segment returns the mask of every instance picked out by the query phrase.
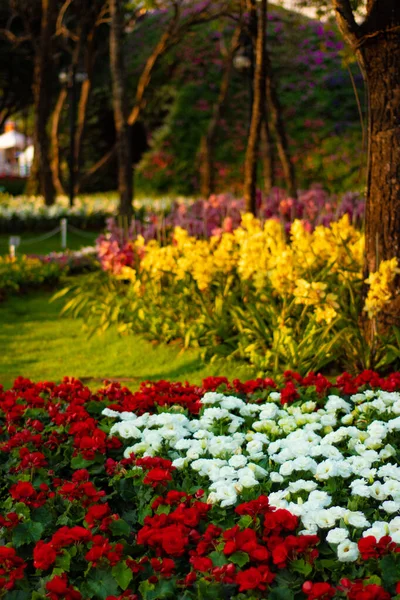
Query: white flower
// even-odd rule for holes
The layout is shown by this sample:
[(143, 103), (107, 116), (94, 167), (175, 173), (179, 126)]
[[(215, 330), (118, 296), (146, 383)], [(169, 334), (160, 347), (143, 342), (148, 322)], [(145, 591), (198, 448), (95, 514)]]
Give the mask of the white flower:
[(390, 501), (384, 501), (381, 505), (382, 509), (389, 514), (392, 514), (399, 511), (400, 509), (400, 502)]
[(356, 561), (359, 556), (359, 552), (357, 544), (348, 540), (345, 540), (338, 545), (337, 550), (338, 560), (341, 562), (352, 562)]
[(102, 414), (105, 416), (113, 418), (121, 416), (120, 415), (120, 413), (111, 409), (107, 408), (105, 408), (104, 410), (103, 408)]
[(315, 523), (321, 528), (330, 528), (334, 527), (336, 520), (335, 516), (328, 510), (325, 509), (318, 511), (315, 516)]
[(260, 420), (266, 420), (273, 419), (277, 416), (279, 409), (275, 404), (269, 403), (263, 405), (262, 410), (259, 415)]
[(310, 492), (316, 489), (319, 486), (313, 481), (308, 481), (303, 479), (299, 479), (289, 484), (288, 489), (291, 492), (295, 493), (302, 490)]
[(202, 405), (203, 404), (215, 404), (222, 401), (225, 397), (224, 395), (219, 393), (213, 392), (206, 392), (206, 393), (201, 400)]
[(372, 525), (372, 527), (367, 530), (363, 531), (362, 537), (372, 536), (376, 538), (378, 540), (385, 536), (389, 534), (389, 527), (387, 523), (383, 521), (375, 521)]
[(284, 479), (280, 474), (276, 472), (272, 472), (270, 475), (270, 480), (275, 483), (281, 483), (285, 480)]
[(351, 409), (351, 405), (347, 402), (338, 396), (330, 395), (324, 407), (327, 412), (335, 412), (340, 410), (349, 413)]
[(132, 454), (135, 454), (134, 448), (132, 445), (131, 447), (127, 447), (124, 452), (124, 458), (130, 458), (131, 453)]
[(326, 538), (329, 543), (335, 544), (339, 544), (343, 542), (348, 539), (349, 533), (347, 529), (342, 528), (338, 527), (330, 530)]
[(231, 457), (228, 462), (229, 465), (235, 468), (240, 468), (244, 467), (247, 463), (247, 458), (240, 454), (238, 454)]
[(264, 456), (263, 449), (263, 443), (257, 440), (253, 440), (253, 441), (248, 442), (246, 446), (246, 450), (250, 457), (255, 458), (255, 457), (260, 458)]
[(218, 490), (215, 492), (217, 501), (221, 502), (220, 503), (221, 507), (225, 507), (234, 505), (237, 500), (237, 493), (233, 485), (229, 486), (230, 485), (223, 485), (218, 487)]
[(128, 421), (124, 421), (116, 424), (112, 427), (110, 431), (110, 435), (117, 433), (125, 439), (134, 438), (142, 438), (142, 433), (132, 422)]
[(344, 517), (345, 523), (361, 529), (368, 527), (370, 523), (366, 518), (364, 514), (360, 511), (347, 511)]
[(281, 395), (280, 393), (276, 392), (271, 392), (269, 396), (270, 399), (274, 401), (280, 401)]
[(387, 494), (385, 491), (385, 489), (382, 484), (378, 481), (369, 487), (369, 491), (370, 497), (371, 497), (377, 500), (384, 500), (387, 498)]
[(314, 474), (315, 479), (320, 480), (328, 480), (329, 478), (337, 476), (338, 472), (337, 462), (330, 460), (326, 460), (318, 464), (315, 475)]
[[(138, 418), (136, 414), (130, 412), (124, 411), (120, 413), (118, 413), (121, 420), (137, 420)], [(103, 413), (104, 415), (104, 410)], [(114, 412), (113, 410), (112, 412)]]

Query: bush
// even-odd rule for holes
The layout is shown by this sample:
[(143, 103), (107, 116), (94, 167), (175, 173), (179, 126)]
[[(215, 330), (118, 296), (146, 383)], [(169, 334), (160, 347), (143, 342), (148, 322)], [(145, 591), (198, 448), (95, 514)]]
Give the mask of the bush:
[(0, 193), (6, 193), (12, 196), (17, 196), (23, 194), (26, 186), (26, 178), (15, 176), (0, 176)]
[(54, 262), (45, 262), (37, 258), (24, 256), (13, 258), (0, 256), (0, 301), (4, 299), (7, 294), (17, 292), (22, 292), (43, 286), (54, 286), (60, 279), (65, 267), (58, 263)]
[(12, 390), (0, 392), (0, 451), (2, 527), (0, 594), (9, 600), (49, 599), (150, 600), (179, 598), (183, 599), (286, 600), (397, 598), (400, 564), (399, 510), (400, 501), (398, 464), (400, 373), (394, 373), (385, 379), (370, 371), (353, 378), (346, 373), (332, 382), (317, 374), (304, 379), (294, 372), (286, 373), (280, 387), (271, 378), (230, 384), (225, 378), (207, 378), (201, 387), (164, 382), (143, 384), (135, 394), (115, 383), (93, 393), (76, 380), (67, 378), (60, 384), (17, 379)]

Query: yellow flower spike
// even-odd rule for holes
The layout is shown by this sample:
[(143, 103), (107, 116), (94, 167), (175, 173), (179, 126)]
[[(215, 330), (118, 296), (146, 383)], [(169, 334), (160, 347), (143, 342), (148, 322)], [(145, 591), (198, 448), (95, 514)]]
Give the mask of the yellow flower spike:
[(375, 318), (384, 307), (390, 302), (393, 297), (393, 284), (396, 277), (400, 272), (397, 259), (395, 258), (380, 263), (378, 271), (369, 275), (369, 277), (364, 281), (370, 286), (364, 306), (364, 311), (368, 313), (369, 318)]

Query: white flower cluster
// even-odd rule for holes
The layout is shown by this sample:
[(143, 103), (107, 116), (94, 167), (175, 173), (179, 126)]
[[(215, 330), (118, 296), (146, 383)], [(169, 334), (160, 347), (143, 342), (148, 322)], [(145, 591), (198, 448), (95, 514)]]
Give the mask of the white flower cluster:
[[(71, 216), (79, 216), (83, 218), (94, 215), (108, 217), (117, 214), (118, 210), (118, 198), (114, 195), (95, 196), (80, 197), (76, 198), (73, 208), (69, 206), (69, 199), (65, 196), (61, 196), (57, 198), (57, 202), (51, 206), (46, 206), (42, 197), (32, 197), (26, 196), (12, 197), (5, 194), (0, 194), (0, 220), (9, 221), (17, 219), (24, 221), (55, 219)], [(139, 209), (145, 206), (151, 207), (155, 211), (165, 211), (177, 199), (167, 197), (154, 200), (153, 198), (134, 199), (134, 209)], [(183, 202), (187, 203), (188, 199), (179, 199)]]
[(106, 409), (103, 414), (110, 417), (119, 417), (120, 421), (113, 426), (110, 433), (138, 441), (124, 450), (126, 458), (132, 453), (147, 456), (161, 456), (170, 458), (177, 469), (191, 469), (195, 482), (209, 490), (208, 503), (219, 503), (222, 507), (234, 505), (243, 490), (254, 488), (260, 493), (268, 493), (271, 505), (286, 509), (301, 518), (303, 534), (320, 534), (324, 530), (328, 543), (336, 545), (339, 562), (349, 562), (358, 559), (357, 537), (373, 535), (378, 539), (389, 534), (395, 543), (400, 543), (400, 517), (394, 515), (400, 510), (400, 468), (396, 460), (398, 433), (400, 429), (400, 394), (381, 391), (367, 391), (352, 396), (349, 402), (337, 396), (329, 396), (322, 410), (311, 400), (301, 405), (281, 406), (279, 393), (273, 392), (265, 403), (246, 403), (239, 398), (211, 392), (205, 394), (202, 400), (204, 408), (198, 417), (188, 417), (172, 409), (155, 415), (145, 414), (139, 417), (132, 413), (120, 413)]

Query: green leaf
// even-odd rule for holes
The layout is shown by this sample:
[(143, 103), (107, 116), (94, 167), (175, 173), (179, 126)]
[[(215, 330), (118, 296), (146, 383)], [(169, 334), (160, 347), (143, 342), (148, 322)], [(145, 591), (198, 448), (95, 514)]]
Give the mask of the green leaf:
[(42, 524), (37, 522), (30, 521), (26, 523), (21, 523), (16, 526), (13, 531), (12, 541), (13, 545), (17, 548), (23, 545), (32, 543), (33, 542), (37, 542), (40, 538), (44, 528)]
[(240, 519), (238, 523), (239, 527), (242, 528), (246, 528), (250, 527), (253, 522), (253, 517), (249, 515), (243, 515)]
[(298, 559), (300, 560), (295, 560), (291, 562), (291, 568), (295, 571), (307, 577), (312, 571), (312, 566), (308, 563), (303, 560), (305, 559)]
[(93, 464), (94, 461), (91, 461), (87, 460), (80, 456), (77, 456), (71, 459), (71, 467), (74, 469), (81, 469), (86, 468)]
[(400, 579), (400, 563), (398, 559), (398, 555), (386, 555), (379, 561), (379, 565), (381, 570), (383, 583), (385, 587), (390, 587), (396, 584)]
[(212, 561), (214, 565), (215, 566), (220, 567), (226, 564), (229, 562), (226, 557), (222, 552), (215, 551), (210, 554), (209, 553), (209, 557)]
[(268, 594), (268, 600), (294, 600), (294, 594), (290, 589), (281, 587), (283, 588), (275, 588), (269, 591)]
[(68, 572), (70, 568), (71, 558), (71, 557), (68, 551), (64, 550), (63, 554), (57, 556), (56, 561), (56, 567), (63, 569), (63, 570)]
[(15, 590), (11, 592), (7, 592), (7, 600), (30, 600), (31, 596), (31, 592), (19, 591)]
[(91, 569), (84, 586), (89, 593), (88, 597), (100, 600), (105, 600), (109, 596), (119, 596), (119, 589), (117, 583), (112, 575), (110, 571), (108, 571), (97, 569), (95, 570)]
[(139, 590), (142, 595), (144, 600), (164, 600), (176, 597), (176, 591), (175, 580), (171, 579), (167, 580), (161, 580), (156, 584), (150, 584), (147, 580), (142, 582), (139, 586)]
[(127, 566), (125, 562), (121, 562), (112, 568), (112, 574), (118, 584), (124, 592), (128, 588), (129, 584), (133, 577), (132, 571)]
[(128, 523), (122, 519), (117, 519), (119, 520), (113, 521), (111, 522), (110, 527), (111, 532), (116, 536), (121, 536), (128, 537), (131, 533), (131, 528)]
[(237, 551), (229, 557), (229, 560), (240, 567), (242, 567), (247, 563), (249, 562), (249, 555), (246, 553), (241, 551)]
[(45, 528), (52, 523), (53, 519), (53, 516), (50, 511), (43, 506), (36, 509), (32, 512), (32, 519), (33, 521), (41, 523), (44, 527)]

